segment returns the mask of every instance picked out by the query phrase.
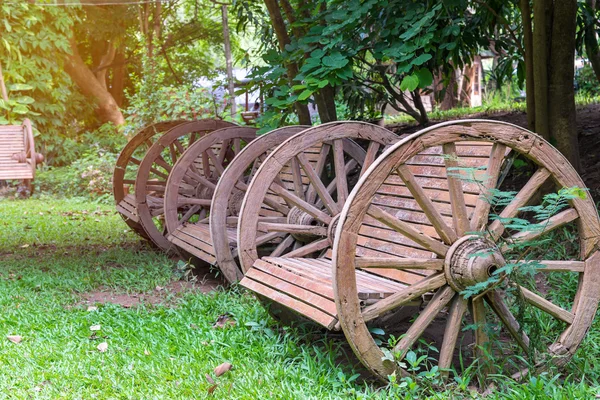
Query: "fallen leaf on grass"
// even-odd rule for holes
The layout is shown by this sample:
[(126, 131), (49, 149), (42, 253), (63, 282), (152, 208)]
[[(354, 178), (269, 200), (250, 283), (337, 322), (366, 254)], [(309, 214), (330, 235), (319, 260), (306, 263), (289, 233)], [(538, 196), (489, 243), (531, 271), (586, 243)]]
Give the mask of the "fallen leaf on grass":
[(29, 244), (25, 244), (21, 246), (19, 247), (21, 248), (26, 248), (30, 246)]
[(144, 350), (144, 354), (147, 356), (149, 356), (151, 354), (148, 350)]
[(106, 351), (108, 347), (108, 343), (106, 342), (101, 342), (97, 347), (98, 351), (100, 352), (104, 352)]
[(16, 335), (8, 335), (7, 338), (10, 341), (16, 344), (20, 343), (22, 340), (22, 336)]
[(218, 384), (215, 384), (213, 385), (207, 389), (208, 394), (211, 395), (212, 395), (214, 391), (215, 391), (218, 386)]
[(90, 312), (96, 311), (98, 308), (95, 306), (88, 306), (87, 311)]
[(213, 325), (213, 328), (223, 328), (231, 326), (235, 326), (236, 322), (236, 321), (231, 318), (230, 314), (226, 313), (219, 316), (216, 321)]
[(215, 383), (211, 376), (209, 374), (205, 374), (206, 380), (209, 382), (207, 383), (213, 384)]
[(232, 367), (232, 364), (225, 362), (215, 368), (214, 371), (215, 375), (218, 377), (224, 374), (229, 371)]
[(99, 324), (95, 325), (90, 326), (90, 330), (93, 331), (100, 331), (101, 329), (101, 325)]

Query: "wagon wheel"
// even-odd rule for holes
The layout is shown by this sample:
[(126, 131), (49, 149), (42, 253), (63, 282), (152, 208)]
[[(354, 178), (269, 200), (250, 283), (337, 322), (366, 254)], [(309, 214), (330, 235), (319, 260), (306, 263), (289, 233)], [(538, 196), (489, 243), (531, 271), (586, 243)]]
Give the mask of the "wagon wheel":
[(238, 226), (238, 253), (242, 270), (246, 273), (260, 256), (284, 257), (315, 257), (325, 253), (333, 243), (332, 233), (341, 210), (351, 188), (358, 178), (369, 166), (384, 147), (397, 141), (397, 136), (390, 131), (371, 124), (356, 122), (327, 123), (305, 130), (289, 139), (272, 152), (261, 165), (248, 188), (241, 208)]
[(213, 199), (214, 205), (228, 205), (220, 207), (213, 207), (209, 217), (210, 221), (209, 226), (217, 264), (230, 284), (239, 281), (243, 276), (235, 259), (238, 255), (233, 252), (228, 233), (228, 229), (236, 228), (242, 201), (249, 183), (256, 172), (261, 162), (280, 144), (294, 135), (310, 127), (307, 126), (287, 126), (270, 132), (257, 138), (243, 149), (225, 171), (219, 180), (214, 191)]
[[(178, 228), (185, 228), (191, 225), (199, 229), (206, 241), (210, 243), (208, 225), (211, 212), (211, 203), (217, 182), (221, 180), (225, 170), (241, 150), (245, 146), (256, 138), (256, 128), (235, 126), (220, 129), (209, 134), (198, 140), (186, 150), (182, 157), (177, 160), (168, 178), (164, 202), (166, 206), (164, 215), (169, 241), (175, 244), (188, 255), (195, 256), (211, 263), (213, 258), (202, 257), (207, 250), (212, 255), (210, 248), (203, 249), (194, 247), (187, 241), (181, 239), (178, 234), (172, 237)], [(217, 206), (214, 208), (227, 208)]]
[(152, 145), (158, 137), (170, 129), (185, 122), (182, 119), (177, 121), (168, 121), (160, 122), (145, 126), (129, 141), (120, 153), (117, 159), (113, 175), (113, 194), (119, 213), (130, 228), (139, 235), (147, 239), (149, 239), (143, 228), (139, 222), (139, 217), (133, 203), (135, 203), (135, 198), (133, 194), (136, 174), (139, 166), (146, 152)]
[(185, 123), (172, 128), (162, 136), (150, 147), (139, 166), (135, 182), (135, 199), (140, 223), (146, 233), (155, 245), (164, 250), (169, 250), (171, 245), (166, 238), (166, 227), (164, 221), (164, 196), (168, 177), (177, 161), (191, 144), (204, 135), (215, 130), (236, 125), (229, 122), (215, 119), (211, 120), (202, 120)]
[[(506, 222), (515, 217), (530, 218), (521, 207), (533, 202), (542, 185), (553, 182), (557, 187), (584, 187), (583, 182), (569, 163), (558, 151), (537, 135), (513, 125), (495, 122), (471, 120), (451, 122), (420, 131), (393, 146), (375, 162), (371, 170), (362, 177), (351, 194), (340, 216), (333, 253), (334, 293), (341, 326), (355, 353), (367, 368), (384, 380), (393, 372), (407, 374), (394, 360), (401, 362), (409, 351), (417, 351), (417, 342), (428, 328), (442, 320), (443, 335), (437, 365), (446, 375), (452, 367), (463, 325), (473, 332), (472, 358), (486, 373), (486, 357), (508, 349), (513, 353), (504, 353), (495, 359), (519, 360), (519, 355), (529, 358), (530, 362), (507, 367), (508, 373), (516, 377), (523, 376), (533, 364), (537, 369), (547, 367), (551, 363), (562, 365), (570, 359), (592, 323), (600, 296), (598, 239), (600, 234), (600, 224), (593, 200), (589, 197), (571, 199), (566, 207), (548, 219), (539, 222), (530, 229), (516, 233)], [(357, 294), (355, 270), (377, 268), (420, 277), (385, 299), (369, 305), (360, 304)], [(537, 170), (506, 205), (492, 205), (488, 200), (496, 183), (507, 148), (534, 163)], [(537, 262), (518, 263), (510, 260), (524, 254), (510, 249), (512, 243), (539, 240), (557, 233), (556, 228), (575, 229), (580, 250), (574, 250), (571, 257), (563, 256), (551, 262), (530, 249), (530, 254), (542, 257)], [(456, 149), (465, 141), (486, 142), (493, 145), (485, 173), (479, 177), (480, 196), (475, 198), (474, 207), (465, 207), (468, 182), (460, 179), (461, 158)], [(414, 156), (427, 149), (436, 149), (448, 174), (445, 204), (429, 195), (429, 189), (422, 187), (408, 165)], [(417, 317), (396, 342), (380, 347), (382, 338), (374, 336), (369, 329), (384, 314), (398, 310), (428, 294)], [(429, 252), (430, 257), (414, 258), (389, 254), (366, 256), (361, 236), (370, 227), (376, 226), (401, 237), (406, 246)], [(385, 187), (402, 182), (420, 211), (429, 220), (427, 228), (399, 218), (398, 210), (380, 206)], [(546, 267), (538, 269), (533, 285), (513, 274), (505, 275), (511, 265), (522, 269), (538, 262)], [(570, 280), (578, 288), (573, 296), (560, 290), (545, 290), (539, 281), (549, 284), (554, 280)], [(538, 321), (545, 321), (553, 330), (533, 336), (532, 330), (540, 328)], [(479, 292), (468, 298), (467, 292), (479, 283)], [(489, 326), (496, 326), (500, 331), (490, 331)], [(490, 334), (496, 335), (499, 339), (492, 341)]]

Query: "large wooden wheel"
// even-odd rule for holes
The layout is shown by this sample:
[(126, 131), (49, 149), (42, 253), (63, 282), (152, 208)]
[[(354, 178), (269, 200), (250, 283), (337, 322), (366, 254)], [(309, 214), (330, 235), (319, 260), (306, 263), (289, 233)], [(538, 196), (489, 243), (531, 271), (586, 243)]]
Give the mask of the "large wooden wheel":
[(317, 257), (324, 254), (333, 244), (332, 233), (339, 214), (353, 185), (385, 146), (397, 141), (398, 137), (390, 131), (371, 124), (356, 122), (336, 122), (322, 125), (302, 131), (279, 146), (265, 159), (248, 187), (240, 212), (238, 228), (238, 254), (242, 269), (246, 273), (260, 257)]
[[(565, 208), (558, 208), (526, 229), (514, 231), (532, 216), (531, 208), (527, 213), (522, 206), (540, 204), (539, 193), (551, 183), (557, 188), (585, 187), (582, 180), (564, 157), (541, 137), (514, 125), (490, 121), (470, 120), (447, 123), (417, 132), (388, 149), (362, 177), (349, 197), (340, 216), (333, 253), (334, 294), (340, 324), (356, 355), (373, 373), (385, 380), (392, 373), (409, 373), (399, 366), (409, 352), (419, 352), (419, 339), (435, 324), (444, 331), (436, 363), (443, 372), (455, 367), (463, 331), (472, 331), (471, 360), (484, 367), (486, 356), (506, 361), (504, 372), (520, 376), (529, 368), (566, 363), (577, 349), (593, 320), (600, 295), (600, 256), (597, 246), (600, 235), (600, 224), (594, 201), (588, 196), (569, 196)], [(504, 203), (492, 201), (505, 156), (510, 147), (511, 155), (525, 158), (536, 166), (533, 175)], [(359, 270), (404, 285), (384, 300), (366, 305), (358, 299), (355, 277)], [(411, 324), (392, 338), (374, 334), (370, 330), (379, 319), (416, 302), (422, 307)], [(536, 249), (540, 242), (523, 250), (517, 244), (550, 238), (562, 231), (574, 232), (575, 244), (570, 251), (558, 252), (549, 260), (549, 255), (559, 242), (541, 252)], [(488, 146), (485, 170), (466, 177), (479, 154), (484, 155)], [(565, 282), (572, 282), (573, 292), (564, 290)], [(440, 179), (431, 178), (434, 168)], [(429, 169), (423, 178), (423, 168)]]
[[(242, 149), (256, 138), (256, 128), (235, 126), (220, 129), (209, 134), (198, 140), (190, 146), (174, 166), (167, 182), (167, 188), (165, 194), (165, 221), (168, 234), (167, 239), (186, 253), (210, 263), (214, 263), (214, 252), (210, 241), (209, 222), (208, 216), (212, 214), (211, 203), (217, 182), (223, 179), (224, 171)], [(227, 203), (215, 205), (215, 209), (220, 208), (227, 208)]]
[(310, 127), (307, 126), (287, 126), (262, 135), (246, 146), (228, 167), (219, 180), (214, 191), (213, 204), (209, 218), (210, 235), (215, 254), (216, 263), (228, 281), (232, 283), (239, 281), (243, 275), (236, 260), (238, 254), (234, 251), (237, 247), (237, 229), (239, 213), (248, 184), (252, 179), (264, 159), (279, 145), (292, 136)]
[(143, 158), (148, 150), (160, 136), (170, 129), (185, 122), (181, 120), (167, 121), (151, 124), (144, 127), (128, 142), (118, 156), (113, 175), (113, 194), (117, 210), (129, 227), (142, 237), (149, 239), (140, 223), (135, 202), (134, 189), (135, 180), (138, 168)]
[(180, 124), (166, 132), (149, 148), (139, 166), (135, 182), (135, 201), (140, 224), (151, 241), (160, 248), (166, 250), (170, 249), (170, 244), (165, 237), (166, 233), (166, 227), (164, 223), (164, 196), (168, 177), (178, 159), (182, 156), (186, 149), (198, 139), (215, 130), (236, 125), (230, 122), (214, 119), (207, 119)]

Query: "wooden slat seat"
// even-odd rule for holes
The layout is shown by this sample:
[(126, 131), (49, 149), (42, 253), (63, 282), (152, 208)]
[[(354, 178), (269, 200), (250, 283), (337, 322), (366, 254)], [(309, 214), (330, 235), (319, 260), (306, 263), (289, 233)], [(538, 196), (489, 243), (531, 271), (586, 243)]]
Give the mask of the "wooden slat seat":
[(134, 194), (127, 194), (116, 206), (118, 212), (122, 214), (131, 220), (137, 223), (139, 222), (139, 216), (137, 212), (137, 205)]
[(17, 179), (34, 179), (32, 167), (28, 162), (22, 163), (12, 158), (14, 154), (26, 152), (26, 150), (24, 126), (17, 126), (10, 125), (6, 126), (0, 126), (0, 180)]
[[(325, 258), (317, 259), (274, 257), (265, 257), (256, 261), (241, 281), (241, 285), (257, 293), (294, 310), (304, 316), (322, 325), (328, 329), (333, 329), (337, 323), (337, 315), (333, 292), (331, 260)], [(373, 302), (387, 297), (406, 286), (402, 283), (385, 279), (365, 271), (357, 271), (357, 284), (359, 298), (366, 302)]]
[[(208, 224), (202, 224), (184, 223), (168, 236), (169, 241), (186, 251), (209, 263), (213, 264), (217, 261)], [(229, 240), (229, 245), (235, 248), (236, 244), (237, 233), (235, 228), (227, 228), (227, 233)]]

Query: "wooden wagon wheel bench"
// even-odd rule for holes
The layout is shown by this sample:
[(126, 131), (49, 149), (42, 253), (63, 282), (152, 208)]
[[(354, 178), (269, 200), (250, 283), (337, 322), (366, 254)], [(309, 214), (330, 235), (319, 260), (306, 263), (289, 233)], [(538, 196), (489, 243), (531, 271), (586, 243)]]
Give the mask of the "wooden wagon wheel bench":
[(184, 154), (185, 150), (197, 140), (209, 133), (222, 128), (238, 126), (230, 122), (216, 119), (205, 119), (176, 125), (161, 136), (150, 146), (138, 167), (134, 183), (135, 190), (134, 197), (134, 203), (139, 225), (143, 228), (145, 234), (155, 245), (164, 250), (170, 250), (170, 245), (164, 237), (165, 233), (164, 218), (164, 196), (168, 178), (177, 160)]
[(118, 156), (113, 174), (113, 194), (117, 211), (130, 228), (139, 235), (147, 239), (149, 239), (139, 221), (139, 217), (137, 211), (137, 205), (135, 200), (134, 189), (135, 180), (138, 168), (147, 151), (154, 143), (156, 139), (172, 128), (186, 122), (182, 120), (176, 120), (174, 121), (164, 121), (148, 125), (139, 130), (128, 142)]
[[(242, 200), (249, 182), (266, 156), (278, 145), (293, 135), (307, 128), (300, 126), (287, 126), (256, 137), (256, 130), (252, 128), (214, 132), (194, 143), (178, 161), (170, 175), (165, 194), (166, 213), (165, 218), (168, 234), (167, 239), (186, 253), (206, 262), (218, 266), (229, 282), (237, 282), (242, 276), (234, 257), (237, 240), (237, 220)], [(208, 163), (208, 169), (204, 169), (203, 160), (212, 158), (206, 154), (210, 150), (217, 154), (224, 154), (227, 150), (236, 155), (232, 162), (227, 158), (228, 166), (218, 164)], [(174, 204), (185, 197), (195, 206), (184, 212), (178, 211)], [(189, 193), (190, 183), (197, 189)], [(212, 159), (220, 160), (216, 155)]]
[[(514, 125), (489, 121), (469, 120), (442, 124), (418, 132), (396, 143), (378, 158), (366, 156), (363, 165), (369, 165), (336, 216), (326, 212), (335, 202), (326, 186), (316, 183), (315, 174), (310, 173), (319, 201), (294, 200), (320, 222), (313, 226), (333, 228), (325, 230), (286, 226), (290, 233), (318, 236), (316, 240), (283, 254), (259, 255), (254, 244), (259, 223), (255, 205), (251, 213), (247, 207), (278, 187), (270, 179), (259, 180), (260, 170), (250, 185), (241, 211), (238, 252), (245, 275), (242, 285), (330, 329), (342, 329), (358, 358), (377, 376), (385, 380), (391, 373), (408, 374), (400, 365), (410, 350), (418, 351), (418, 341), (432, 324), (443, 324), (443, 338), (434, 362), (444, 374), (455, 367), (460, 353), (468, 353), (465, 367), (476, 361), (485, 369), (487, 355), (513, 360), (505, 368), (516, 376), (522, 376), (530, 365), (564, 364), (571, 358), (592, 323), (600, 296), (598, 240), (600, 236), (600, 223), (595, 205), (589, 195), (568, 197), (567, 207), (522, 231), (507, 222), (516, 217), (526, 219), (532, 216), (521, 207), (540, 201), (537, 193), (553, 183), (556, 188), (584, 187), (583, 182), (564, 157), (540, 137)], [(531, 284), (517, 275), (503, 275), (508, 265), (520, 265), (512, 260), (511, 245), (540, 239), (556, 233), (560, 228), (573, 230), (578, 241), (570, 253), (549, 261), (533, 250), (525, 263), (541, 265), (534, 275), (543, 279), (544, 285)], [(509, 201), (500, 205), (490, 201), (509, 150), (513, 155), (525, 158), (537, 166), (537, 170)], [(369, 330), (384, 319), (411, 306), (416, 318), (401, 332), (381, 336)], [(573, 293), (543, 288), (568, 279), (578, 289)], [(267, 158), (260, 169), (268, 170), (288, 160)], [(546, 335), (529, 336), (540, 320), (548, 330)], [(470, 328), (474, 344), (460, 343)], [(478, 293), (467, 298), (468, 290), (478, 284), (483, 286)], [(528, 318), (517, 319), (527, 312)]]
[(0, 126), (0, 180), (9, 180), (13, 179), (24, 180), (30, 180), (34, 179), (36, 166), (45, 160), (42, 154), (35, 152), (35, 147), (33, 133), (30, 121), (26, 118), (21, 125), (6, 125)]

